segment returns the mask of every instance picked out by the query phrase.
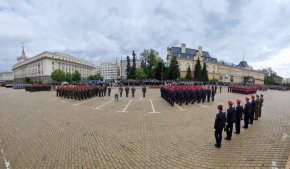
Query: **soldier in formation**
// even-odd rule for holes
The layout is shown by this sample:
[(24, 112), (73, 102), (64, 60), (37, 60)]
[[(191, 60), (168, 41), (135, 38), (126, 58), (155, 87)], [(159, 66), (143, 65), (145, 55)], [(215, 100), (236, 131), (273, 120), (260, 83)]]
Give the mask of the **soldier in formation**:
[(236, 118), (235, 122), (235, 126), (236, 132), (234, 133), (239, 134), (240, 134), (240, 124), (242, 119), (243, 113), (244, 111), (243, 106), (239, 105), (241, 104), (241, 100), (237, 99), (237, 104), (235, 112), (235, 118)]
[(126, 97), (128, 97), (130, 89), (128, 85), (127, 87), (126, 85), (125, 90)]
[(249, 122), (250, 118), (250, 114), (251, 104), (249, 102), (249, 98), (248, 97), (244, 98), (246, 99), (246, 104), (244, 106), (244, 124), (243, 128), (247, 129), (248, 127)]
[(215, 136), (216, 142), (215, 147), (220, 148), (221, 146), (222, 136), (222, 132), (225, 126), (226, 121), (226, 117), (224, 112), (223, 111), (223, 107), (222, 105), (218, 105), (218, 107), (217, 107), (219, 112), (217, 113), (214, 125), (215, 132)]
[(252, 100), (250, 104), (251, 105), (250, 110), (250, 124), (253, 124), (255, 114), (256, 106), (255, 96), (253, 95), (251, 96)]
[(132, 96), (133, 98), (135, 94), (135, 90), (136, 90), (134, 86), (132, 86), (131, 90)]
[[(209, 88), (205, 88), (202, 86), (186, 85), (188, 86), (169, 86), (161, 87), (160, 89), (161, 93), (161, 97), (165, 100), (172, 106), (175, 104), (173, 103), (181, 105), (184, 104), (182, 103), (189, 104), (189, 103), (194, 104), (195, 102), (200, 103), (202, 100), (203, 102), (206, 100), (206, 96), (208, 96), (209, 101), (210, 99), (211, 93), (211, 89)], [(209, 96), (208, 94), (209, 92)]]
[(145, 84), (142, 88), (143, 97), (145, 97), (146, 93), (146, 88)]
[(111, 91), (111, 86), (108, 86), (108, 97), (110, 97)]
[(226, 131), (227, 135), (225, 139), (227, 140), (231, 140), (233, 128), (233, 124), (235, 121), (235, 109), (233, 107), (233, 103), (232, 101), (228, 101), (229, 108), (227, 110), (226, 123), (227, 121), (226, 127)]

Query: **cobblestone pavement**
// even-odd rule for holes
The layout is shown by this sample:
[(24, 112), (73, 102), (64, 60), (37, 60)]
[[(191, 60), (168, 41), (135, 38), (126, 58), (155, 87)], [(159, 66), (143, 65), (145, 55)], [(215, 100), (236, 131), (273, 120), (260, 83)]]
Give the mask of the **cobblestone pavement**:
[(226, 104), (228, 99), (244, 99), (245, 95), (232, 94), (224, 92), (216, 95), (216, 102), (170, 107), (161, 97), (158, 89), (147, 90), (147, 98), (141, 98), (141, 89), (137, 89), (135, 98), (128, 98), (122, 97), (118, 103), (109, 98), (94, 98), (90, 100), (80, 101), (56, 98), (55, 92), (38, 92), (32, 93), (19, 90), (0, 88), (0, 141), (1, 153), (0, 166), (5, 166), (3, 156), (13, 169), (24, 168), (34, 168), (38, 169), (47, 168), (150, 168), (263, 168), (281, 169), (285, 167), (290, 151), (290, 92), (271, 91), (263, 92), (265, 100), (261, 118), (246, 130), (242, 129), (240, 135), (234, 135), (232, 141), (222, 141), (222, 148), (218, 149), (213, 146), (215, 142), (213, 124), (217, 111), (216, 106), (220, 103)]

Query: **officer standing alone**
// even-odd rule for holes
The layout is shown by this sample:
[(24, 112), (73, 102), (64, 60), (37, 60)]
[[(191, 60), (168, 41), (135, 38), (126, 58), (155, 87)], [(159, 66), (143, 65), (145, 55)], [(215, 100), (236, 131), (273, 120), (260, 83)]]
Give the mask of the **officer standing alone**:
[(142, 89), (143, 97), (145, 97), (146, 91), (146, 86), (143, 86)]

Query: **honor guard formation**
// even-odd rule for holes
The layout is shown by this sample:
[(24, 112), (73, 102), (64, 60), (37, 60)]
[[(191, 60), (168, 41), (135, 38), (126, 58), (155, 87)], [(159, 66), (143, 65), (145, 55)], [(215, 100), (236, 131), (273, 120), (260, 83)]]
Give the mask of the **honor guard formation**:
[(47, 84), (34, 84), (30, 85), (26, 85), (25, 87), (25, 91), (33, 92), (40, 91), (50, 91), (51, 89), (51, 85)]
[(254, 94), (258, 91), (256, 90), (261, 90), (265, 91), (269, 88), (268, 87), (264, 85), (254, 86), (247, 86), (235, 85), (232, 85), (228, 86), (228, 92), (233, 93), (237, 93), (249, 95), (247, 94)]
[(256, 94), (256, 101), (254, 95), (251, 96), (251, 102), (248, 101), (250, 100), (247, 96), (245, 99), (246, 102), (243, 107), (241, 104), (241, 100), (237, 99), (236, 102), (237, 102), (237, 106), (235, 107), (233, 102), (232, 101), (228, 101), (228, 105), (229, 107), (226, 112), (227, 113), (223, 112), (223, 107), (222, 105), (218, 105), (217, 107), (219, 111), (216, 116), (214, 127), (215, 131), (215, 136), (216, 142), (215, 147), (220, 148), (221, 146), (222, 137), (222, 133), (223, 129), (226, 133), (226, 135), (225, 139), (230, 141), (232, 138), (232, 134), (234, 125), (235, 123), (235, 134), (240, 134), (241, 119), (242, 120), (244, 120), (244, 124), (243, 128), (247, 129), (248, 128), (248, 124), (253, 124), (254, 120), (258, 120), (259, 117), (261, 117), (263, 103), (264, 99), (262, 93), (260, 96)]
[(211, 86), (213, 87), (207, 87), (191, 85), (177, 85), (175, 86), (164, 86), (160, 88), (161, 93), (161, 97), (165, 100), (172, 106), (174, 106), (174, 102), (176, 104), (182, 105), (184, 103), (187, 105), (191, 103), (192, 105), (196, 102), (198, 103), (202, 102), (203, 104), (207, 99), (207, 102), (214, 101), (214, 97), (216, 92), (217, 87)]
[(82, 100), (94, 97), (102, 97), (106, 96), (107, 88), (108, 90), (108, 95), (110, 95), (111, 90), (110, 86), (109, 88), (105, 86), (101, 86), (83, 85), (65, 85), (63, 86), (58, 86), (56, 90), (56, 95), (57, 97), (61, 97), (69, 99)]

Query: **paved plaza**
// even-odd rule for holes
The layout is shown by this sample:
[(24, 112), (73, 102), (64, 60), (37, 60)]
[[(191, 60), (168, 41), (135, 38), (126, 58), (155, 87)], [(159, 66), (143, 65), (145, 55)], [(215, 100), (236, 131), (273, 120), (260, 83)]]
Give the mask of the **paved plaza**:
[(284, 169), (290, 153), (290, 92), (268, 91), (264, 92), (264, 104), (262, 112), (262, 117), (247, 129), (241, 129), (241, 135), (233, 135), (232, 141), (222, 140), (222, 148), (218, 149), (214, 147), (215, 140), (214, 135), (214, 122), (218, 103), (226, 104), (228, 99), (241, 99), (244, 104), (244, 95), (228, 93), (224, 87), (222, 93), (216, 93), (215, 102), (204, 103), (200, 104), (176, 106), (172, 107), (160, 97), (160, 89), (147, 89), (146, 99), (141, 97), (141, 89), (137, 89), (135, 98), (123, 96), (118, 102), (113, 101), (113, 96), (79, 101), (61, 98), (57, 98), (55, 92), (26, 92), (22, 89), (17, 90), (4, 88), (0, 88), (0, 139), (1, 155), (0, 166), (5, 168), (9, 163), (11, 169), (33, 168), (37, 169), (60, 168), (77, 168), (82, 169), (93, 168), (162, 168), (167, 169), (176, 168), (261, 168)]

